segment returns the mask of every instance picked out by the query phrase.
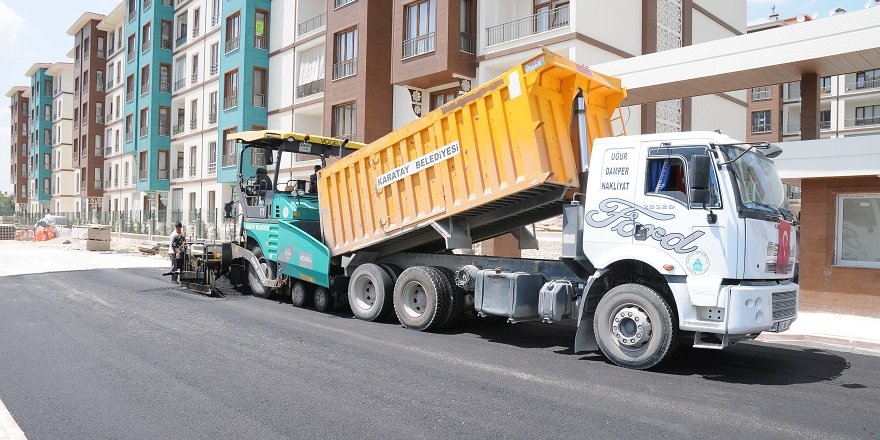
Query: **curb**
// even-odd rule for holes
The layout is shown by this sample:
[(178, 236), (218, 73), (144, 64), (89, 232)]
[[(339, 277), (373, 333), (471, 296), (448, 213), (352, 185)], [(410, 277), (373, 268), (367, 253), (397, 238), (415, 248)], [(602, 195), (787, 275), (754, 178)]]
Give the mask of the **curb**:
[(756, 340), (761, 342), (773, 344), (785, 344), (799, 346), (815, 347), (817, 346), (829, 349), (829, 350), (874, 356), (880, 356), (880, 343), (868, 341), (831, 336), (821, 335), (795, 335), (773, 334), (761, 334)]

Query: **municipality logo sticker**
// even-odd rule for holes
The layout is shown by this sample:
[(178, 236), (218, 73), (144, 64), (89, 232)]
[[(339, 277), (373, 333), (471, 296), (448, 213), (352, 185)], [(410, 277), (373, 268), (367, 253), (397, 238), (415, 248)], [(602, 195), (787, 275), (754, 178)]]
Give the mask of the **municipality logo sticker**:
[(690, 253), (686, 261), (686, 265), (688, 270), (692, 273), (696, 275), (701, 275), (707, 272), (710, 266), (710, 262), (708, 257), (705, 253), (698, 251)]

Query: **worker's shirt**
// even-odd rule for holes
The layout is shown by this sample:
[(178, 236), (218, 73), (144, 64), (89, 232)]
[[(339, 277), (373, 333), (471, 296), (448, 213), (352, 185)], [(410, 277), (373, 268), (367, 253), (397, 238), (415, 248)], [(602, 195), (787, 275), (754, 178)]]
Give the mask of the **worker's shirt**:
[(174, 244), (177, 238), (179, 237), (183, 238), (186, 236), (183, 234), (178, 234), (176, 230), (171, 234), (170, 239), (170, 241), (168, 249), (168, 253), (170, 254), (174, 254), (175, 252)]

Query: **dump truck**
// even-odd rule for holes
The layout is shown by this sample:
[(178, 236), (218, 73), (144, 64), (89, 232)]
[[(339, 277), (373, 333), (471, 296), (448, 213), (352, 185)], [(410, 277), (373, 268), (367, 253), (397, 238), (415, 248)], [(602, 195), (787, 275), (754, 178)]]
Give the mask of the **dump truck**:
[[(653, 368), (669, 358), (679, 345), (719, 350), (764, 332), (784, 332), (796, 318), (800, 289), (792, 280), (796, 222), (786, 206), (785, 192), (772, 160), (780, 148), (766, 143), (743, 143), (713, 131), (625, 136), (619, 107), (627, 95), (619, 79), (595, 72), (547, 50), (390, 134), (367, 145), (327, 137), (272, 131), (242, 132), (229, 137), (242, 144), (241, 165), (250, 149), (262, 149), (275, 168), (270, 185), (240, 174), (237, 192), (242, 210), (241, 234), (235, 242), (195, 245), (187, 281), (207, 287), (223, 275), (248, 283), (256, 296), (288, 295), (295, 306), (313, 305), (319, 311), (347, 305), (357, 318), (368, 321), (398, 319), (405, 328), (428, 332), (453, 325), (466, 310), (480, 316), (500, 316), (512, 323), (531, 321), (576, 325), (575, 352), (600, 351), (613, 363), (635, 369)], [(530, 224), (562, 215), (561, 257), (550, 260), (473, 255), (473, 244), (509, 233), (523, 249), (536, 247), (537, 241)], [(304, 180), (283, 179), (279, 165), (286, 154), (307, 154), (334, 161), (321, 170), (315, 186)]]

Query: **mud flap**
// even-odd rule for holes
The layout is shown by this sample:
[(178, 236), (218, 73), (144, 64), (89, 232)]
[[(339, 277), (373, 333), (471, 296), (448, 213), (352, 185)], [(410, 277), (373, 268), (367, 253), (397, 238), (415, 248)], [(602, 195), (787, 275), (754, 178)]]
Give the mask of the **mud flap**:
[(593, 275), (588, 278), (586, 287), (579, 303), (579, 309), (578, 313), (579, 319), (575, 338), (574, 353), (589, 352), (594, 352), (599, 350), (593, 327), (594, 319), (594, 310), (590, 310), (588, 307), (590, 300), (588, 294), (593, 283), (604, 274), (608, 270), (597, 270)]

